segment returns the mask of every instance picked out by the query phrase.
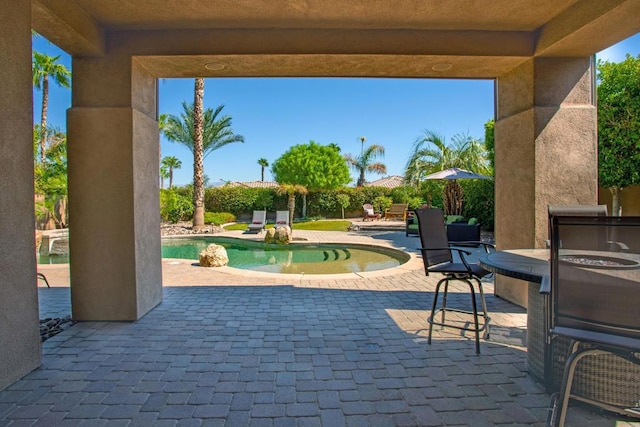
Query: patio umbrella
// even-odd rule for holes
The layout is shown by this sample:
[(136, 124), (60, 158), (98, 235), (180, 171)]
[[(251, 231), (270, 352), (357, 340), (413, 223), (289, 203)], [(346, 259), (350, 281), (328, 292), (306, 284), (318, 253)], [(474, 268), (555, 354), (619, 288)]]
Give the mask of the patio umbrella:
[(473, 172), (466, 170), (458, 168), (450, 168), (425, 176), (424, 179), (446, 179), (450, 180), (465, 179), (491, 179), (491, 177)]
[(444, 211), (446, 215), (462, 215), (462, 208), (464, 199), (462, 187), (455, 181), (458, 179), (491, 179), (491, 177), (466, 170), (458, 168), (450, 168), (425, 176), (424, 179), (432, 180), (433, 179), (446, 179), (448, 181), (443, 190), (443, 195)]

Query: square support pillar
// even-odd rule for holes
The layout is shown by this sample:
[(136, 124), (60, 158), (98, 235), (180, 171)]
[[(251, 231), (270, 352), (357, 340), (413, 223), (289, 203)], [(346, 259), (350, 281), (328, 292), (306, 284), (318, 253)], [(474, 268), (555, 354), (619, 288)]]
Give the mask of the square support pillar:
[(33, 110), (31, 68), (31, 13), (30, 2), (0, 0), (0, 51), (5, 60), (0, 70), (0, 180), (0, 391), (40, 365), (41, 355), (35, 245), (33, 122)]
[[(111, 61), (107, 59), (74, 61), (74, 92), (79, 85), (77, 97), (74, 93), (74, 106), (67, 112), (70, 230), (70, 260), (72, 311), (74, 320), (134, 321), (138, 319), (162, 301), (162, 282), (159, 195), (159, 166), (158, 162), (159, 132), (157, 121), (147, 112), (155, 112), (155, 80), (146, 74), (131, 61)], [(101, 78), (100, 74), (109, 72), (111, 68), (116, 68), (114, 75), (129, 77), (118, 82), (109, 77)], [(117, 106), (121, 99), (135, 99), (126, 106)], [(112, 87), (108, 91), (103, 88), (106, 80)], [(142, 99), (146, 108), (137, 108)], [(145, 93), (146, 97), (135, 96), (141, 91)], [(83, 98), (93, 92), (97, 97)]]
[[(537, 58), (526, 62), (510, 73), (498, 79), (498, 115), (495, 127), (495, 141), (496, 217), (495, 232), (498, 249), (531, 248), (544, 247), (548, 234), (547, 205), (552, 204), (596, 204), (598, 199), (597, 148), (597, 124), (593, 82), (594, 65), (591, 58)], [(496, 295), (527, 307), (527, 285), (498, 275), (495, 290)]]

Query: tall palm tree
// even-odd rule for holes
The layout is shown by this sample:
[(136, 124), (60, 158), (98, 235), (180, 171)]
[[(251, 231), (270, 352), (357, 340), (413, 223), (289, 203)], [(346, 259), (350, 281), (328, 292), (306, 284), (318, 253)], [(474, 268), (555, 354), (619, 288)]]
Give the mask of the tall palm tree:
[(194, 206), (193, 229), (196, 230), (204, 227), (204, 170), (203, 161), (204, 157), (203, 134), (203, 119), (204, 78), (195, 78), (194, 100), (193, 127), (194, 181), (194, 191), (193, 200)]
[(60, 56), (52, 57), (34, 50), (32, 60), (32, 73), (33, 85), (38, 89), (42, 90), (41, 126), (40, 157), (41, 162), (45, 161), (45, 150), (47, 131), (47, 117), (49, 90), (49, 76), (58, 85), (66, 88), (70, 87), (70, 81), (71, 73), (64, 65), (57, 63)]
[(176, 157), (172, 156), (167, 156), (162, 159), (162, 167), (166, 169), (168, 173), (169, 183), (169, 189), (172, 189), (173, 175), (174, 169), (180, 169), (182, 165), (180, 160)]
[(269, 166), (269, 164), (268, 160), (264, 158), (260, 158), (258, 161), (258, 163), (261, 167), (261, 181), (264, 182), (264, 176), (265, 168)]
[(386, 165), (379, 162), (373, 162), (376, 158), (384, 156), (385, 150), (383, 146), (377, 144), (373, 144), (364, 149), (364, 137), (360, 137), (361, 142), (363, 143), (361, 154), (356, 156), (349, 154), (344, 155), (345, 159), (350, 166), (359, 173), (359, 177), (357, 181), (357, 186), (360, 187), (364, 185), (365, 181), (365, 173), (368, 172), (383, 174), (387, 173)]
[[(168, 140), (182, 144), (190, 150), (194, 157), (194, 212), (193, 227), (196, 229), (204, 227), (204, 174), (203, 159), (212, 152), (230, 143), (244, 142), (244, 136), (234, 134), (231, 125), (232, 120), (230, 116), (218, 117), (225, 105), (218, 106), (215, 111), (209, 108), (203, 111), (201, 102), (204, 95), (204, 79), (197, 78), (195, 88), (194, 103), (190, 105), (185, 102), (182, 103), (183, 111), (180, 116), (168, 115), (162, 131)], [(201, 129), (197, 134), (196, 129)], [(202, 112), (198, 114), (197, 109)]]

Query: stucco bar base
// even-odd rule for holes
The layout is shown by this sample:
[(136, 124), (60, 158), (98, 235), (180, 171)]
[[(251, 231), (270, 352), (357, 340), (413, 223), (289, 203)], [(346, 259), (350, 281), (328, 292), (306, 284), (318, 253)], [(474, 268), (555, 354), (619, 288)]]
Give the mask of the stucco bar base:
[[(597, 145), (596, 110), (593, 100), (593, 67), (590, 58), (539, 58), (527, 62), (510, 73), (498, 79), (498, 119), (495, 126), (496, 227), (495, 232), (498, 249), (543, 248), (548, 237), (548, 224), (547, 205), (552, 204), (596, 204), (598, 199), (597, 174)], [(523, 306), (527, 306), (527, 287), (522, 283), (497, 275), (495, 290), (496, 295)]]
[(71, 226), (70, 239), (70, 261), (72, 312), (74, 320), (92, 320), (129, 321), (138, 319), (162, 301), (161, 252), (158, 177), (158, 126), (155, 120), (129, 106), (108, 108), (73, 108), (68, 111), (68, 144), (70, 215)]
[(38, 329), (39, 322), (34, 232), (33, 137), (30, 20), (30, 3), (0, 0), (0, 48), (3, 58), (9, 58), (0, 68), (0, 81), (5, 82), (0, 87), (0, 284), (0, 390), (12, 383), (39, 366), (41, 357), (40, 340)]

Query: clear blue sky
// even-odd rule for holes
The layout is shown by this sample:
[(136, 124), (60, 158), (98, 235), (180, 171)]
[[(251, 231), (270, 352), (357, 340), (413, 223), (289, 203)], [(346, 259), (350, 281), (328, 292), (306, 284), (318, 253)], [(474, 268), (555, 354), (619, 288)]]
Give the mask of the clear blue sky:
[[(385, 146), (386, 154), (381, 161), (387, 165), (388, 175), (402, 175), (413, 142), (427, 129), (437, 132), (448, 140), (457, 133), (468, 134), (479, 139), (484, 139), (484, 123), (494, 117), (494, 81), (487, 80), (321, 78), (209, 78), (205, 84), (205, 108), (215, 108), (219, 105), (225, 105), (223, 113), (232, 117), (232, 130), (245, 138), (245, 144), (231, 144), (211, 153), (204, 161), (205, 173), (213, 184), (221, 180), (246, 181), (259, 180), (261, 167), (256, 162), (263, 157), (271, 163), (293, 145), (314, 141), (321, 144), (337, 143), (345, 153), (359, 154), (361, 146), (359, 136), (366, 137), (366, 144), (374, 143)], [(193, 79), (164, 79), (159, 81), (160, 93), (160, 113), (181, 114), (183, 101), (193, 102)], [(194, 158), (186, 148), (161, 137), (162, 156), (175, 156), (181, 160), (183, 168), (174, 172), (174, 184), (183, 185), (192, 182)], [(71, 106), (71, 91), (51, 84), (48, 124), (64, 130), (66, 126), (66, 110)], [(627, 53), (636, 56), (640, 54), (640, 33), (598, 54), (597, 58), (617, 62), (623, 60)], [(60, 61), (71, 70), (71, 61), (68, 55), (43, 38), (34, 40), (34, 49), (52, 56), (62, 55)], [(40, 122), (41, 91), (34, 89), (34, 121)], [(371, 174), (366, 179), (372, 181), (382, 176)], [(267, 169), (264, 180), (271, 180), (271, 174)], [(356, 173), (352, 172), (355, 184)]]

